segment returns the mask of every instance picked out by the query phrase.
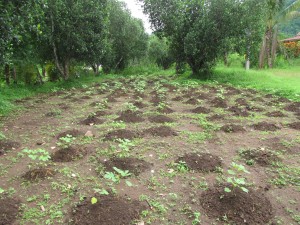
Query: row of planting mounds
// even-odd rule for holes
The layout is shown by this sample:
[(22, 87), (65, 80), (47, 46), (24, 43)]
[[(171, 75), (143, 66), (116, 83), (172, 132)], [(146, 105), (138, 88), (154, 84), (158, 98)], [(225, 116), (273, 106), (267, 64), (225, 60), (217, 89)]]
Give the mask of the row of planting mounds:
[(69, 147), (60, 149), (53, 154), (51, 156), (52, 161), (55, 162), (70, 162), (81, 158), (87, 154), (87, 150), (79, 146), (71, 146)]
[(121, 121), (129, 123), (136, 123), (143, 122), (145, 119), (141, 116), (141, 112), (135, 112), (128, 110), (121, 112), (120, 116), (115, 120), (117, 121)]
[(105, 196), (97, 197), (98, 200), (96, 204), (92, 204), (90, 199), (87, 199), (82, 203), (76, 206), (72, 212), (71, 220), (73, 221), (69, 224), (76, 225), (111, 225), (126, 225), (133, 224), (133, 220), (139, 220), (141, 212), (147, 209), (147, 206), (135, 200), (130, 201), (124, 198), (119, 197)]
[(25, 173), (22, 177), (24, 179), (28, 181), (33, 182), (43, 179), (47, 178), (52, 177), (56, 174), (56, 171), (50, 168), (35, 168), (37, 169), (33, 169)]
[(210, 121), (223, 120), (225, 119), (225, 116), (220, 114), (215, 114), (209, 117), (206, 118)]
[(117, 139), (126, 139), (131, 140), (139, 137), (140, 135), (136, 132), (131, 131), (126, 129), (118, 129), (120, 130), (116, 130), (109, 132), (104, 136), (104, 140), (109, 141), (111, 141)]
[(191, 110), (191, 112), (195, 113), (208, 114), (212, 111), (211, 110), (204, 107), (200, 107), (202, 106), (198, 107), (194, 109)]
[(214, 105), (213, 106), (213, 107), (220, 108), (227, 108), (228, 106), (226, 101), (222, 98), (217, 97), (210, 101), (210, 104)]
[(173, 119), (164, 115), (158, 115), (156, 116), (152, 116), (148, 118), (150, 122), (157, 123), (171, 123), (175, 122)]
[(79, 122), (81, 123), (78, 124), (87, 125), (99, 125), (104, 123), (105, 121), (101, 119), (100, 119), (93, 115), (94, 116), (89, 116), (85, 119)]
[(102, 163), (106, 169), (105, 168), (106, 171), (115, 172), (114, 167), (115, 167), (124, 171), (128, 170), (128, 171), (136, 176), (145, 171), (150, 169), (152, 165), (149, 163), (141, 159), (128, 157), (129, 158), (112, 158)]
[(225, 124), (227, 125), (223, 125), (220, 129), (222, 131), (226, 133), (233, 133), (244, 132), (246, 131), (243, 126), (234, 124)]
[(195, 98), (191, 98), (189, 99), (184, 103), (186, 104), (195, 105), (199, 104), (199, 101)]
[(18, 142), (7, 140), (0, 140), (0, 156), (4, 154), (5, 154), (6, 151), (8, 151), (16, 149), (20, 147), (22, 145)]
[(229, 187), (232, 191), (228, 193), (224, 191), (225, 185), (215, 186), (202, 193), (200, 197), (200, 203), (203, 208), (209, 217), (216, 218), (222, 220), (227, 223), (237, 224), (258, 225), (263, 225), (268, 224), (273, 217), (273, 211), (272, 206), (270, 202), (264, 194), (260, 191), (256, 191), (250, 188), (249, 189), (249, 193), (247, 193), (238, 188), (233, 189), (232, 187)]
[(177, 132), (171, 128), (167, 126), (158, 126), (160, 127), (155, 127), (149, 128), (143, 131), (143, 135), (148, 135), (156, 137), (163, 137), (178, 136)]
[(176, 163), (185, 162), (188, 168), (192, 170), (204, 172), (208, 172), (215, 171), (217, 167), (221, 167), (222, 165), (222, 161), (220, 157), (207, 153), (188, 153), (183, 156), (178, 158), (176, 161)]
[(261, 148), (257, 148), (259, 149), (249, 149), (241, 151), (240, 152), (241, 157), (242, 157), (247, 160), (253, 160), (261, 166), (268, 166), (272, 164), (272, 162), (282, 161), (281, 160), (274, 152)]
[(232, 112), (234, 116), (247, 117), (250, 115), (248, 111), (246, 109), (237, 107), (238, 106), (233, 106), (229, 108), (228, 107), (228, 111)]
[(276, 125), (272, 123), (269, 123), (264, 121), (253, 125), (253, 127), (255, 130), (264, 131), (276, 131), (282, 129)]
[(70, 135), (73, 137), (77, 137), (82, 136), (85, 134), (81, 131), (76, 129), (70, 129), (72, 130), (68, 130), (61, 133), (57, 135), (57, 139), (59, 139), (63, 137), (67, 137), (65, 136)]
[(2, 198), (4, 199), (0, 199), (0, 225), (13, 225), (19, 213), (19, 207), (21, 206), (21, 202), (17, 199), (13, 198)]

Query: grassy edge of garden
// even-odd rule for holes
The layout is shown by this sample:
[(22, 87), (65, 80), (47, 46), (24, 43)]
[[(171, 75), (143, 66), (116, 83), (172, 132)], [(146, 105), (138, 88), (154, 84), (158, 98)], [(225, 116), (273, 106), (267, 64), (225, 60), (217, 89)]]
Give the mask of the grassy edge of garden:
[[(190, 76), (191, 72), (187, 71), (183, 74), (179, 76), (176, 76), (176, 82), (183, 83), (191, 81), (201, 83), (224, 84), (229, 84), (237, 87), (250, 88), (262, 91), (266, 93), (270, 93), (288, 98), (295, 101), (300, 101), (300, 77), (293, 77), (275, 76), (272, 72), (272, 70), (261, 70), (263, 71), (254, 70), (246, 71), (242, 68), (227, 68), (219, 65), (214, 71), (211, 79), (206, 81), (195, 79)], [(1, 86), (0, 93), (0, 116), (6, 116), (14, 110), (20, 109), (14, 103), (15, 100), (34, 96), (39, 94), (48, 93), (58, 90), (67, 90), (73, 88), (77, 88), (107, 79), (111, 79), (122, 76), (126, 77), (131, 75), (152, 76), (164, 75), (165, 76), (174, 76), (175, 74), (174, 69), (162, 70), (154, 66), (143, 67), (139, 66), (137, 67), (130, 67), (120, 74), (115, 74), (103, 75), (96, 77), (92, 75), (86, 75), (79, 78), (68, 81), (48, 82), (41, 86), (27, 86), (21, 85)]]

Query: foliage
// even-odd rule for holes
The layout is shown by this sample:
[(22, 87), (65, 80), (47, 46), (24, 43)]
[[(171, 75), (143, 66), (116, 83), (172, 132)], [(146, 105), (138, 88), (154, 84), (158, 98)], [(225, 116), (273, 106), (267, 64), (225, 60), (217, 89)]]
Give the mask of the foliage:
[[(245, 168), (243, 165), (237, 164), (233, 162), (231, 164), (231, 168), (227, 170), (227, 173), (230, 175), (225, 179), (227, 183), (231, 184), (231, 187), (225, 187), (224, 190), (226, 192), (231, 192), (235, 190), (235, 188), (238, 188), (247, 193), (250, 191), (245, 187), (247, 183), (246, 182), (246, 178), (242, 177), (244, 173), (249, 173)], [(232, 188), (232, 189), (229, 188), (233, 187)]]
[(43, 149), (40, 149), (32, 150), (25, 148), (22, 152), (27, 154), (28, 157), (33, 160), (36, 160), (45, 162), (50, 160), (51, 158), (49, 152)]

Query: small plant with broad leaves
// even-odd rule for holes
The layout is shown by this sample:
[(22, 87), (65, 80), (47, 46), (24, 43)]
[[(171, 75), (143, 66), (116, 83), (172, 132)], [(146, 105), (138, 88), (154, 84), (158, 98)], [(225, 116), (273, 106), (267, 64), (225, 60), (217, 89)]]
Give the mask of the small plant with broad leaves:
[(65, 148), (69, 147), (72, 143), (72, 142), (76, 140), (76, 138), (71, 135), (68, 134), (64, 137), (62, 137), (58, 140), (61, 140), (56, 144), (59, 146)]
[(51, 158), (49, 152), (43, 149), (39, 149), (33, 150), (27, 148), (22, 151), (22, 152), (26, 154), (27, 154), (27, 156), (31, 159), (35, 161), (35, 160), (45, 162), (49, 161)]
[(119, 142), (118, 147), (120, 148), (119, 157), (128, 157), (130, 154), (130, 148), (135, 146), (135, 145), (131, 140), (125, 139), (118, 139), (115, 141)]
[(128, 170), (122, 170), (115, 167), (112, 168), (116, 171), (116, 173), (112, 172), (106, 172), (104, 176), (104, 178), (112, 181), (115, 183), (120, 183), (120, 179), (122, 178), (126, 178), (132, 175)]
[(0, 133), (0, 140), (5, 140), (6, 138), (6, 137), (1, 131)]
[(130, 103), (125, 103), (124, 106), (124, 111), (137, 112), (138, 110), (138, 106), (137, 108), (134, 104)]
[(176, 162), (172, 164), (172, 165), (176, 171), (181, 173), (185, 173), (189, 171), (189, 169), (186, 163), (187, 162), (181, 161), (177, 162)]
[(0, 194), (2, 194), (6, 191), (5, 190), (0, 187)]
[(225, 181), (230, 184), (230, 187), (226, 187), (225, 186), (224, 191), (228, 193), (232, 192), (237, 188), (238, 188), (247, 193), (250, 191), (246, 188), (247, 185), (246, 178), (242, 177), (245, 176), (243, 175), (249, 173), (243, 165), (237, 164), (233, 162), (232, 161), (230, 169), (227, 170), (228, 175), (229, 176), (225, 178)]

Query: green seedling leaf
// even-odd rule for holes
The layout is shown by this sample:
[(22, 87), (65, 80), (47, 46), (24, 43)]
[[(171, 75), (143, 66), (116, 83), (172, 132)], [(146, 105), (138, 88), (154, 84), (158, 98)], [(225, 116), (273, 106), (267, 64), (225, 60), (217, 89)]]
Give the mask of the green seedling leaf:
[(4, 193), (6, 191), (4, 189), (0, 188), (0, 194)]
[(232, 170), (228, 170), (228, 173), (231, 175), (235, 175), (236, 173)]
[(230, 193), (231, 191), (232, 190), (227, 187), (225, 187), (224, 190), (225, 192)]
[(91, 200), (91, 204), (93, 204), (93, 205), (97, 203), (98, 201), (99, 200), (95, 197), (92, 197)]
[(133, 185), (131, 182), (126, 180), (125, 182), (127, 186), (132, 187)]
[(243, 187), (241, 187), (241, 190), (247, 193), (250, 191), (247, 189), (248, 188)]

